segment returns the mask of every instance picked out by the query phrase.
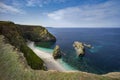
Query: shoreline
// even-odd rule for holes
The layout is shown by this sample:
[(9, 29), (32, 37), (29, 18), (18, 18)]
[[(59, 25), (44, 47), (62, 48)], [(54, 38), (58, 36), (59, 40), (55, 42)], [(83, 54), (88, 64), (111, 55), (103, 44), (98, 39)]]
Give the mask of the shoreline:
[(108, 75), (112, 76), (110, 75), (118, 74), (116, 75), (120, 74), (120, 72), (115, 71), (117, 72), (110, 72), (103, 74), (98, 74), (86, 72), (75, 70), (67, 70), (56, 60), (55, 60), (51, 54), (40, 50), (36, 48), (35, 49), (34, 42), (30, 42), (27, 44), (29, 48), (30, 48), (35, 52), (38, 57), (39, 57), (44, 61), (45, 65), (46, 66), (48, 71), (56, 71), (69, 73), (70, 72), (80, 72), (85, 73), (98, 75), (105, 76), (110, 76)]
[(52, 55), (46, 52), (40, 50), (36, 48), (35, 49), (34, 42), (30, 42), (29, 44), (28, 42), (28, 47), (32, 49), (36, 54), (37, 56), (41, 58), (44, 62), (46, 67), (47, 67), (48, 70), (54, 70), (62, 72), (68, 71), (66, 69), (62, 67), (62, 66), (59, 62), (54, 59)]

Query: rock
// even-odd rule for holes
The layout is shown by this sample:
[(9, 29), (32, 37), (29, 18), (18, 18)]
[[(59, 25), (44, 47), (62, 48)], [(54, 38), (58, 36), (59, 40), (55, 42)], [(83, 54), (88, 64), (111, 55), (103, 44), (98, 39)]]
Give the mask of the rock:
[(82, 42), (75, 41), (73, 44), (73, 48), (74, 47), (76, 51), (78, 56), (83, 56), (85, 54), (85, 50), (84, 45)]
[(83, 45), (88, 48), (93, 48), (92, 45), (88, 44), (86, 44), (84, 43)]
[[(4, 35), (5, 36), (5, 40), (8, 44), (9, 43), (16, 48), (21, 52), (22, 52), (24, 56), (26, 59), (27, 63), (32, 69), (36, 69), (36, 70), (40, 69), (44, 70), (44, 68), (43, 64), (44, 64), (43, 60), (34, 53), (27, 45), (25, 41), (26, 38), (23, 36), (22, 32), (18, 27), (18, 25), (12, 22), (6, 21), (0, 21), (0, 35)], [(25, 33), (27, 29), (27, 28), (22, 30), (24, 31)], [(23, 27), (24, 29), (24, 26)]]
[(57, 44), (54, 49), (53, 54), (54, 59), (62, 58), (61, 57), (61, 55), (62, 53), (59, 46)]
[(17, 26), (24, 38), (29, 40), (33, 41), (38, 44), (40, 42), (55, 42), (56, 40), (55, 36), (50, 33), (45, 27), (41, 26), (27, 25), (17, 25)]

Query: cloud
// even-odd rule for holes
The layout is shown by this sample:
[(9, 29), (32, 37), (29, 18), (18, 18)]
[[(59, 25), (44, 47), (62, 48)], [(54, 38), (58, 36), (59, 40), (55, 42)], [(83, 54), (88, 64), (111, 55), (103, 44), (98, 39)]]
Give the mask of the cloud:
[[(57, 10), (47, 14), (48, 18), (52, 21), (58, 21), (62, 23), (64, 23), (63, 21), (66, 21), (65, 26), (69, 26), (67, 25), (72, 24), (72, 26), (86, 26), (86, 27), (90, 26), (94, 27), (95, 26), (112, 26), (119, 25), (120, 27), (119, 21), (118, 23), (118, 19), (120, 22), (120, 16), (119, 12), (120, 12), (119, 4), (120, 2), (111, 1), (107, 1), (107, 2), (96, 4), (83, 5), (81, 6), (69, 7), (62, 9)], [(64, 24), (60, 24), (62, 25)]]
[(26, 0), (27, 2), (27, 6), (33, 6), (31, 7), (36, 6), (42, 7), (44, 5), (52, 3), (62, 3), (68, 0)]
[(0, 3), (0, 13), (11, 13), (18, 14), (16, 13), (20, 14), (24, 14), (25, 12), (22, 10), (18, 9), (13, 6), (8, 5), (1, 2)]

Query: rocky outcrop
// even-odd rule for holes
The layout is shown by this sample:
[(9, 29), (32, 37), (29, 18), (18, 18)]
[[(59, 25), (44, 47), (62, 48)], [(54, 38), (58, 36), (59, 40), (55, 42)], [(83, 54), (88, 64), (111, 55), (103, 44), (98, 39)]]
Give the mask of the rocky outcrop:
[(14, 46), (20, 51), (24, 54), (24, 56), (26, 59), (29, 66), (33, 69), (44, 69), (43, 63), (44, 64), (43, 60), (38, 57), (27, 45), (25, 41), (30, 40), (37, 42), (48, 41), (56, 41), (56, 38), (51, 34), (47, 31), (47, 29), (41, 26), (33, 26), (23, 25), (19, 25), (9, 21), (0, 21), (0, 35), (4, 35), (6, 40), (6, 42), (7, 42)]
[(88, 44), (86, 44), (84, 43), (83, 45), (88, 48), (93, 48), (92, 45)]
[(47, 29), (41, 26), (27, 25), (17, 25), (22, 34), (25, 39), (28, 39), (37, 43), (38, 42), (55, 42), (56, 40), (56, 39), (50, 32), (49, 33)]
[(83, 56), (85, 53), (85, 47), (90, 49), (95, 47), (92, 46), (92, 45), (80, 42), (76, 41), (73, 43), (73, 47), (74, 47), (76, 51), (78, 56)]
[(56, 79), (61, 80), (79, 80), (77, 79), (82, 80), (120, 80), (120, 72), (114, 72), (102, 75), (99, 75), (85, 72), (79, 71), (69, 71), (61, 72), (53, 70), (46, 71), (40, 70), (31, 70), (31, 68), (27, 67), (26, 60), (24, 59), (24, 55), (22, 55), (22, 53), (13, 49), (15, 48), (9, 44), (6, 44), (3, 39), (1, 35), (0, 37), (0, 80), (36, 80), (34, 79), (41, 80), (58, 80)]
[(53, 54), (54, 59), (62, 58), (61, 57), (61, 55), (62, 53), (59, 46), (57, 44), (54, 49)]
[(28, 40), (36, 42), (35, 43), (35, 45), (48, 48), (55, 43), (53, 42), (57, 42), (56, 41), (55, 35), (54, 37), (50, 32), (49, 33), (47, 29), (41, 26), (27, 25), (17, 25), (18, 28), (23, 36), (26, 40), (27, 41)]
[(73, 47), (74, 47), (76, 51), (78, 56), (81, 56), (85, 54), (85, 48), (83, 43), (81, 42), (76, 41), (73, 43)]

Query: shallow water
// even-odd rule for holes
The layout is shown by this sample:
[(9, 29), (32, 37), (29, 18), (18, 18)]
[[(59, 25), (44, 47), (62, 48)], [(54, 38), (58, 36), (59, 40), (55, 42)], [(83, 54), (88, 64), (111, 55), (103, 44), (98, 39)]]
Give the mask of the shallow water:
[[(61, 65), (61, 67), (62, 65), (64, 69), (68, 71), (75, 70), (77, 69), (75, 69), (65, 62), (61, 59), (57, 59), (57, 63), (58, 61)], [(36, 48), (40, 50), (48, 53), (51, 54), (53, 53), (53, 49), (40, 47), (41, 46), (38, 47), (37, 45)]]
[[(48, 28), (49, 31), (56, 36), (57, 40), (56, 44), (50, 47), (52, 48), (50, 49), (40, 48), (42, 50), (47, 51), (51, 53), (52, 53), (52, 49), (57, 43), (59, 46), (60, 44), (61, 50), (66, 54), (62, 56), (62, 59), (60, 59), (61, 64), (69, 70), (77, 70), (89, 72), (100, 74), (116, 71), (120, 71), (120, 44), (120, 30), (119, 28), (113, 29), (115, 28), (108, 28), (110, 29), (103, 28), (97, 29), (99, 28), (90, 28), (92, 29), (86, 28)], [(85, 56), (83, 57), (78, 57), (77, 58), (76, 53), (72, 45), (74, 41), (80, 41), (89, 44), (90, 44), (95, 48), (90, 49), (86, 48)]]

